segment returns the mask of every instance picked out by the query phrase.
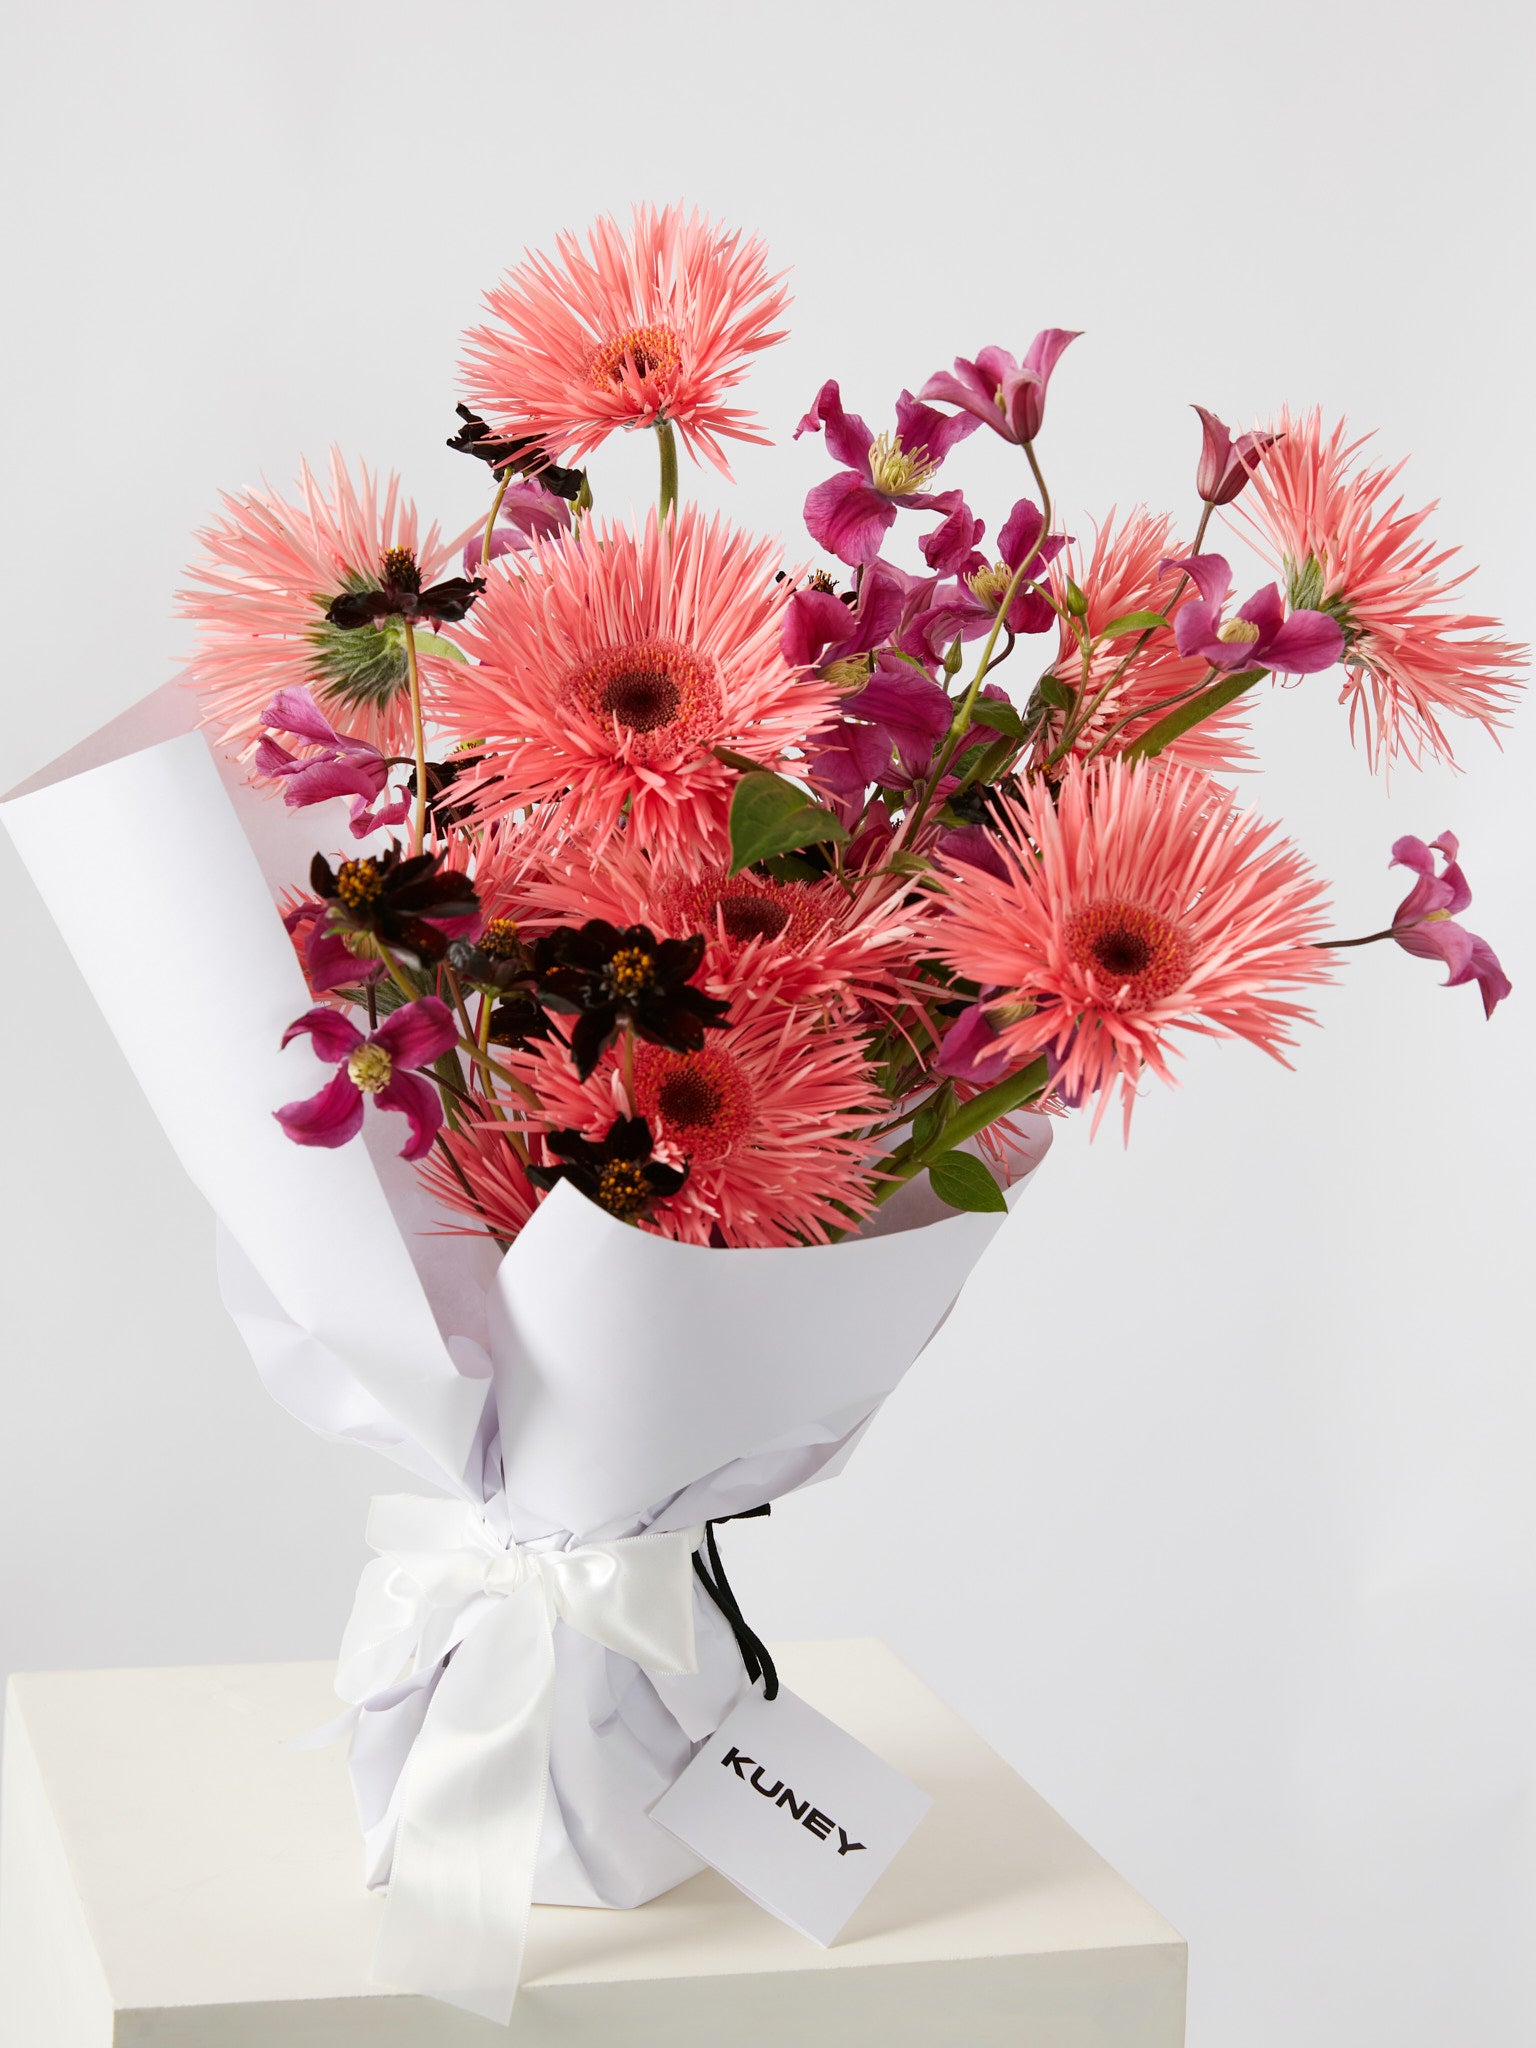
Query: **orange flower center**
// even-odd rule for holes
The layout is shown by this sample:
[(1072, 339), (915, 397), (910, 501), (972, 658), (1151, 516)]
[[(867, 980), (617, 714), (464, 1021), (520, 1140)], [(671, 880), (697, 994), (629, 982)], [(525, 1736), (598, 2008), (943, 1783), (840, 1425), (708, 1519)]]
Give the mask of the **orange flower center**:
[(513, 919), (503, 916), (490, 918), (485, 925), (478, 941), (479, 950), (491, 959), (515, 959), (521, 949), (517, 925)]
[(1194, 946), (1188, 934), (1174, 921), (1148, 908), (1112, 902), (1096, 902), (1070, 916), (1064, 929), (1067, 953), (1101, 985), (1108, 984), (1119, 1008), (1136, 1008), (1150, 1005), (1172, 994), (1187, 978), (1194, 959)]
[(677, 643), (649, 640), (614, 647), (567, 674), (562, 694), (585, 708), (601, 725), (622, 735), (659, 736), (661, 740), (686, 741), (714, 731), (721, 713), (721, 696), (714, 664)]
[(377, 860), (370, 857), (343, 860), (336, 872), (336, 895), (346, 908), (354, 911), (365, 909), (382, 895), (384, 887), (383, 872)]
[(677, 336), (664, 325), (654, 324), (632, 329), (606, 342), (594, 355), (588, 369), (589, 382), (600, 391), (621, 386), (631, 376), (641, 381), (668, 382), (680, 368), (681, 352)]
[(651, 1190), (642, 1166), (626, 1161), (611, 1161), (604, 1166), (599, 1177), (597, 1196), (598, 1203), (611, 1214), (626, 1219), (638, 1214), (650, 1197)]
[(691, 1055), (678, 1055), (646, 1044), (637, 1049), (635, 1082), (638, 1112), (683, 1152), (702, 1161), (723, 1158), (751, 1128), (753, 1113), (752, 1092), (740, 1064), (729, 1054), (711, 1046)]

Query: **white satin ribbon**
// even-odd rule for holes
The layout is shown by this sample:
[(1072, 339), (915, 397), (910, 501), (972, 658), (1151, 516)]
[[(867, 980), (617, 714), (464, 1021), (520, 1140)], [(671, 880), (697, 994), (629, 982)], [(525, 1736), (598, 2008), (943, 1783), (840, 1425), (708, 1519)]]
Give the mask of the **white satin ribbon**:
[(558, 1619), (652, 1672), (678, 1674), (695, 1671), (692, 1554), (703, 1537), (702, 1527), (544, 1551), (503, 1545), (478, 1511), (461, 1501), (401, 1495), (374, 1498), (366, 1538), (378, 1555), (364, 1570), (340, 1653), (336, 1691), (358, 1707), (396, 1686), (406, 1670), (425, 1673), (451, 1652), (406, 1765), (390, 1884), (373, 1966), (374, 1979), (395, 1989), (433, 1996), (505, 2025), (514, 2005), (530, 1911), (545, 1797), (555, 1673), (553, 1623)]

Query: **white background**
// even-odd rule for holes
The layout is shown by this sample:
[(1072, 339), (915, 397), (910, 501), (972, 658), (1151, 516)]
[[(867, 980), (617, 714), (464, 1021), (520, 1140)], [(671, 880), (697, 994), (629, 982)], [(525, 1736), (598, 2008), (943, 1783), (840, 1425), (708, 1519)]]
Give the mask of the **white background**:
[[(63, 0), (6, 9), (3, 784), (16, 780), (166, 677), (187, 642), (170, 597), (214, 493), (343, 448), (403, 472), (422, 503), (458, 524), (484, 500), (482, 471), (447, 451), (458, 335), (498, 269), (598, 210), (681, 195), (761, 232), (795, 277), (794, 339), (760, 364), (750, 395), (782, 445), (741, 456), (734, 516), (788, 534), (825, 457), (787, 432), (825, 374), (879, 425), (897, 388), (992, 340), (1017, 349), (1048, 323), (1087, 330), (1057, 373), (1041, 452), (1075, 531), (1116, 502), (1191, 507), (1196, 398), (1232, 419), (1319, 398), (1413, 459), (1405, 486), (1483, 566), (1474, 601), (1530, 634), (1532, 539), (1529, 17), (1484, 3), (1064, 6), (455, 4)], [(1533, 1406), (1528, 1313), (1533, 983), (1530, 831), (1536, 764), (1528, 718), (1503, 754), (1470, 736), (1465, 769), (1372, 782), (1322, 679), (1264, 703), (1258, 803), (1284, 818), (1336, 883), (1341, 930), (1381, 926), (1402, 889), (1384, 866), (1395, 833), (1460, 831), (1480, 929), (1500, 946), (1518, 993), (1496, 1019), (1393, 947), (1355, 954), (1289, 1075), (1244, 1047), (1197, 1051), (1182, 1092), (1147, 1096), (1129, 1150), (1073, 1127), (955, 1319), (841, 1481), (728, 1538), (739, 1592), (767, 1634), (882, 1633), (1190, 1936), (1195, 2048), (1526, 2048), (1533, 2037)], [(5, 1402), (0, 1430), (0, 1666), (320, 1657), (335, 1647), (378, 1465), (309, 1438), (264, 1398), (214, 1294), (210, 1218), (183, 1178), (4, 841)], [(970, 442), (952, 469), (996, 527), (1018, 481), (1014, 452)], [(137, 921), (175, 988), (176, 906), (124, 901), (102, 874), (101, 915)], [(596, 472), (609, 505), (650, 494), (650, 448), (625, 443)]]

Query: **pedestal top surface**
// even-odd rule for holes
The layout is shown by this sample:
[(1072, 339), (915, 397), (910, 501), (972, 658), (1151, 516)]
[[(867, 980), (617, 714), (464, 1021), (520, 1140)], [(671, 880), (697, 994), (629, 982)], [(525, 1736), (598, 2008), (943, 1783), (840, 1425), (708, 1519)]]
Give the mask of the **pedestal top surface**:
[[(13, 1679), (10, 1711), (24, 1722), (114, 2004), (120, 2008), (381, 1996), (368, 1974), (382, 1901), (362, 1889), (360, 1841), (340, 1748), (304, 1753), (283, 1746), (336, 1712), (330, 1663), (26, 1674)], [(933, 1808), (832, 1949), (823, 1951), (758, 1908), (709, 1871), (635, 1912), (535, 1907), (523, 1974), (524, 1987), (738, 1974), (843, 1970), (878, 1965), (1181, 1945), (1182, 1938), (881, 1642), (798, 1643), (776, 1651), (785, 1683), (932, 1794)]]

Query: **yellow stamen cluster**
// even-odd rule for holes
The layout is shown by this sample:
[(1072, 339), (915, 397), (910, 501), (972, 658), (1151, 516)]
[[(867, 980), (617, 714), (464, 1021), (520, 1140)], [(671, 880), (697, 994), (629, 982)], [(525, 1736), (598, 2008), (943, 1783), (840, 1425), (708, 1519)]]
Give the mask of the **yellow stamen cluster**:
[(487, 922), (478, 941), (479, 950), (493, 960), (516, 958), (522, 947), (515, 921), (507, 917), (496, 917)]
[(654, 982), (655, 966), (653, 955), (641, 948), (624, 948), (615, 953), (609, 967), (609, 977), (614, 993), (623, 998), (632, 998), (641, 993)]
[(365, 857), (343, 861), (337, 871), (336, 890), (338, 898), (349, 910), (358, 911), (377, 901), (383, 893), (384, 885), (383, 873), (377, 860)]
[(393, 581), (416, 567), (414, 551), (407, 547), (395, 547), (386, 551), (383, 557), (383, 573), (385, 581)]
[(967, 586), (979, 602), (994, 610), (998, 608), (1016, 572), (1005, 562), (997, 561), (975, 572), (966, 578)]
[(1233, 618), (1225, 623), (1218, 631), (1217, 639), (1226, 644), (1252, 644), (1260, 638), (1260, 628), (1254, 622), (1240, 618)]
[(808, 589), (828, 594), (836, 594), (836, 583), (832, 575), (823, 570), (815, 570), (808, 579)]
[(617, 1217), (627, 1218), (636, 1214), (644, 1207), (651, 1191), (642, 1168), (633, 1162), (611, 1160), (603, 1168), (598, 1181), (597, 1199), (600, 1206)]
[(368, 1042), (358, 1047), (349, 1057), (347, 1067), (349, 1077), (362, 1092), (369, 1095), (376, 1095), (388, 1085), (392, 1072), (392, 1061), (390, 1053), (376, 1042)]
[(899, 496), (921, 491), (937, 470), (938, 464), (929, 460), (926, 447), (920, 446), (911, 452), (903, 449), (899, 436), (887, 432), (875, 437), (869, 457), (873, 487), (884, 496)]
[(840, 692), (850, 692), (863, 687), (869, 680), (872, 670), (872, 657), (864, 655), (843, 658), (828, 665), (823, 672), (824, 679)]

